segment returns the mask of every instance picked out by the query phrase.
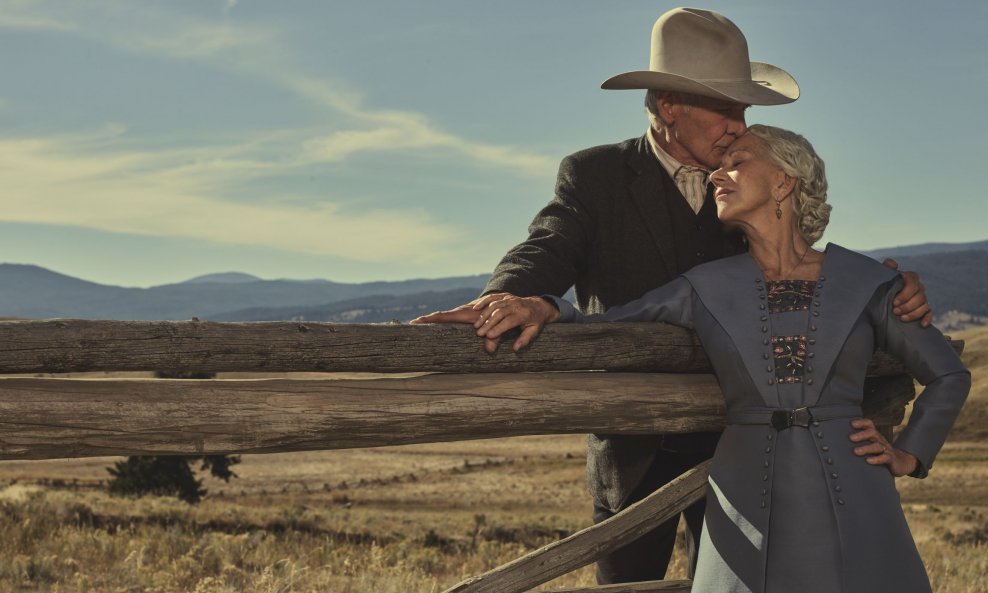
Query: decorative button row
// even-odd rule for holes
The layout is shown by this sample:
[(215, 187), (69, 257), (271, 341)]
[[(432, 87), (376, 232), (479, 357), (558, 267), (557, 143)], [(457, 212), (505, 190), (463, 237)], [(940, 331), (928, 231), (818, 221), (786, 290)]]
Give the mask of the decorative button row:
[[(761, 278), (755, 277), (756, 290), (759, 292), (759, 299), (764, 300), (766, 297), (764, 293), (765, 287)], [(766, 322), (768, 322), (768, 316), (764, 314), (760, 314), (759, 319), (762, 323), (760, 326), (760, 332), (767, 335), (769, 328)], [(772, 364), (766, 365), (766, 372), (770, 374), (774, 374), (774, 368)], [(770, 338), (764, 337), (762, 341), (764, 346), (770, 346)], [(774, 376), (767, 379), (767, 383), (770, 387), (775, 384)], [(758, 309), (763, 313), (766, 309), (766, 303), (760, 303)], [(770, 353), (763, 353), (762, 359), (767, 361), (771, 359)], [(762, 503), (764, 509), (765, 504), (764, 499)]]
[[(846, 504), (841, 494), (842, 490), (841, 486), (837, 481), (839, 478), (839, 472), (836, 471), (836, 468), (831, 467), (829, 474), (829, 478), (834, 482), (833, 490), (837, 493), (836, 501), (839, 506), (843, 506)], [(831, 456), (827, 455), (824, 460), (828, 466), (834, 466), (834, 460)], [(824, 453), (829, 453), (830, 447), (824, 443), (821, 443), (820, 447), (820, 451)], [(824, 433), (821, 431), (817, 431), (816, 436), (820, 439), (824, 439)], [(820, 425), (819, 421), (814, 421), (813, 426), (817, 427)]]
[[(818, 280), (814, 295), (812, 315), (812, 318), (818, 318), (820, 315), (820, 299), (824, 281), (826, 280), (825, 276), (821, 275)], [(813, 365), (806, 365), (804, 369), (807, 374), (813, 373)], [(811, 359), (815, 357), (815, 353), (807, 349), (806, 358)], [(815, 322), (810, 324), (810, 332), (816, 332), (818, 328)], [(810, 346), (814, 346), (816, 342), (815, 338), (809, 338), (806, 343)], [(813, 377), (809, 377), (804, 381), (808, 385), (813, 385), (814, 381)]]
[[(814, 309), (812, 313), (813, 317), (819, 317), (820, 298), (823, 287), (823, 283), (825, 279), (825, 276), (820, 276), (818, 280), (813, 303)], [(812, 331), (816, 331), (816, 327), (811, 326)]]
[[(762, 476), (762, 482), (768, 482), (770, 478), (771, 454), (773, 448), (771, 443), (764, 448), (765, 457), (762, 464), (764, 472)], [(761, 498), (760, 507), (765, 510), (768, 506), (768, 498), (767, 500), (768, 490), (767, 486), (761, 489)], [(770, 443), (774, 440), (774, 431), (766, 434), (766, 440)]]

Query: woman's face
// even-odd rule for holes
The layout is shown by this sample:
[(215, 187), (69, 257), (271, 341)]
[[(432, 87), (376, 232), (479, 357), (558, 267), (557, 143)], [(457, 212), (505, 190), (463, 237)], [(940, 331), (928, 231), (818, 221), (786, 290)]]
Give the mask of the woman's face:
[(721, 161), (721, 167), (711, 174), (711, 180), (716, 188), (715, 194), (718, 216), (724, 223), (734, 226), (754, 226), (777, 221), (775, 199), (784, 197), (787, 175), (769, 159), (763, 140), (752, 134), (745, 134), (730, 145)]

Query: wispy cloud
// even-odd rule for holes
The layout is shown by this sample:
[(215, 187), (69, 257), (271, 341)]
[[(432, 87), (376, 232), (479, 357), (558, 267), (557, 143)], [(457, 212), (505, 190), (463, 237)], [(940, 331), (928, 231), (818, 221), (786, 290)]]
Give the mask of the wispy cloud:
[(50, 11), (41, 3), (34, 0), (9, 0), (4, 3), (3, 9), (0, 13), (0, 28), (49, 30), (54, 31), (71, 31), (76, 28), (72, 23), (59, 17), (56, 11)]
[(467, 158), (474, 163), (489, 167), (508, 169), (511, 173), (538, 177), (546, 175), (553, 171), (555, 162), (544, 156), (525, 152), (514, 148), (475, 142), (442, 131), (432, 126), (423, 118), (412, 113), (389, 112), (379, 117), (367, 117), (378, 125), (362, 129), (343, 130), (306, 141), (304, 145), (304, 153), (311, 162), (328, 161), (341, 161), (356, 153), (369, 152), (419, 150), (426, 149), (441, 150)]
[(194, 238), (229, 244), (248, 244), (370, 262), (400, 259), (422, 263), (445, 258), (466, 242), (457, 230), (439, 223), (422, 209), (397, 208), (359, 212), (347, 206), (350, 196), (338, 195), (312, 205), (311, 197), (282, 194), (263, 200), (236, 200), (235, 188), (251, 179), (299, 174), (307, 167), (342, 162), (356, 154), (405, 152), (430, 153), (459, 167), (465, 164), (504, 170), (508, 175), (549, 176), (556, 166), (549, 158), (513, 147), (484, 143), (449, 132), (423, 114), (404, 110), (367, 108), (360, 92), (345, 83), (302, 71), (285, 51), (277, 27), (236, 24), (227, 13), (237, 5), (233, 0), (218, 1), (215, 20), (168, 11), (166, 5), (113, 0), (90, 0), (83, 4), (42, 0), (12, 0), (0, 12), (0, 27), (58, 31), (125, 52), (205, 65), (286, 91), (323, 111), (333, 129), (253, 131), (256, 137), (222, 145), (193, 138), (189, 146), (165, 149), (142, 147), (140, 140), (113, 126), (91, 133), (0, 140), (0, 186), (7, 197), (0, 220), (65, 225), (117, 232)]
[(514, 174), (537, 176), (544, 176), (555, 172), (556, 161), (548, 157), (514, 147), (484, 143), (446, 132), (431, 123), (425, 115), (409, 111), (393, 110), (370, 110), (363, 107), (358, 93), (344, 91), (324, 81), (292, 72), (283, 72), (278, 75), (281, 84), (293, 90), (310, 101), (350, 117), (360, 128), (341, 131), (306, 142), (306, 149), (312, 159), (341, 160), (353, 153), (415, 149), (438, 149), (451, 151), (476, 163), (490, 167), (501, 167)]
[(339, 201), (327, 200), (309, 206), (235, 202), (217, 197), (216, 190), (232, 180), (257, 175), (257, 162), (247, 159), (217, 159), (194, 166), (186, 164), (202, 156), (198, 150), (151, 153), (115, 151), (120, 130), (113, 128), (89, 135), (0, 140), (0, 182), (6, 197), (2, 214), (5, 221), (75, 226), (115, 232), (192, 238), (230, 244), (246, 244), (368, 262), (401, 260), (425, 264), (453, 248), (459, 233), (437, 222), (420, 209), (346, 212)]
[(148, 3), (116, 0), (88, 0), (84, 3), (68, 3), (49, 0), (6, 0), (0, 16), (0, 27), (16, 29), (45, 29), (70, 33), (93, 42), (107, 45), (121, 50), (148, 53), (171, 58), (218, 58), (226, 52), (251, 48), (258, 49), (275, 46), (276, 30), (269, 27), (263, 28), (231, 23), (225, 19), (208, 21), (161, 9)]
[[(198, 61), (285, 89), (321, 108), (344, 122), (344, 129), (313, 137), (304, 143), (308, 156), (314, 160), (339, 161), (352, 154), (414, 149), (440, 150), (449, 153), (449, 157), (464, 159), (484, 166), (504, 168), (509, 174), (541, 176), (552, 173), (556, 167), (553, 159), (511, 146), (489, 144), (446, 131), (422, 114), (409, 111), (367, 108), (363, 105), (361, 93), (336, 80), (331, 81), (300, 71), (283, 49), (282, 34), (277, 28), (250, 26), (223, 19), (206, 21), (137, 3), (114, 0), (91, 0), (83, 6), (39, 0), (17, 0), (6, 21), (0, 16), (0, 26), (18, 27), (39, 23), (126, 51), (145, 53), (172, 59)], [(227, 12), (237, 2), (227, 0), (223, 6)], [(109, 27), (104, 22), (117, 24)]]

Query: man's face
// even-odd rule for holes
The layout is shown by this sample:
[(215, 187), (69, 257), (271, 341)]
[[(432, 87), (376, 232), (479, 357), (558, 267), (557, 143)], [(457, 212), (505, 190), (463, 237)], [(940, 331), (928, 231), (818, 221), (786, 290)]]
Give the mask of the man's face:
[(704, 98), (686, 109), (683, 104), (671, 103), (669, 111), (673, 120), (666, 138), (668, 142), (667, 152), (672, 156), (685, 165), (694, 166), (712, 170), (717, 168), (727, 149), (733, 141), (745, 133), (746, 127), (744, 116), (747, 105), (726, 101)]

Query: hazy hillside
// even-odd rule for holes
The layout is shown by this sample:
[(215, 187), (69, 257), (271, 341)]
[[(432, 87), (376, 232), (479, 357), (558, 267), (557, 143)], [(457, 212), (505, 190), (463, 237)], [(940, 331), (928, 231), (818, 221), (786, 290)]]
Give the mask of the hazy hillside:
[(917, 271), (926, 287), (929, 299), (935, 311), (943, 313), (953, 310), (980, 316), (988, 316), (988, 250), (969, 250), (968, 251), (936, 253), (914, 256), (900, 256), (896, 258), (901, 269)]
[(963, 251), (976, 250), (988, 250), (988, 240), (965, 243), (929, 243), (905, 246), (893, 247), (876, 249), (862, 252), (872, 257), (879, 259), (883, 259), (889, 257), (898, 259), (903, 256), (910, 256), (939, 253)]
[(252, 275), (238, 272), (228, 272), (224, 273), (216, 273), (199, 276), (185, 281), (186, 284), (222, 283), (233, 284), (238, 284), (261, 281), (262, 279)]
[(93, 311), (110, 310), (117, 312), (121, 308), (113, 306), (141, 299), (142, 289), (116, 287), (93, 283), (60, 274), (37, 266), (16, 264), (0, 264), (0, 316), (7, 317), (45, 318), (58, 317), (100, 317), (89, 313)]
[[(225, 272), (196, 277), (184, 282), (146, 288), (126, 288), (92, 283), (31, 265), (0, 264), (0, 317), (44, 318), (63, 317), (98, 319), (190, 319), (236, 321), (302, 319), (313, 321), (374, 322), (409, 319), (423, 312), (448, 308), (470, 300), (480, 292), (489, 275), (350, 284), (321, 279), (307, 280), (265, 280), (239, 272)], [(954, 311), (949, 317), (950, 323), (974, 314), (976, 324), (988, 315), (988, 241), (959, 244), (935, 243), (874, 250), (865, 253), (877, 258), (891, 256), (897, 259), (902, 269), (917, 271), (925, 284), (932, 304), (939, 316)], [(953, 327), (963, 327), (970, 322), (958, 322)]]
[(308, 307), (384, 294), (399, 296), (423, 292), (469, 288), (475, 297), (486, 282), (487, 275), (354, 284), (338, 283), (325, 280), (258, 280), (244, 274), (228, 273), (195, 278), (190, 281), (148, 288), (124, 288), (91, 283), (30, 265), (0, 264), (0, 317), (42, 318), (63, 317), (100, 319), (188, 319), (194, 316), (203, 319), (214, 319), (220, 314), (249, 308)]
[(210, 319), (216, 321), (276, 321), (280, 320), (355, 323), (374, 323), (394, 321), (406, 321), (433, 311), (450, 309), (476, 298), (480, 291), (475, 288), (462, 288), (445, 291), (431, 291), (406, 295), (375, 295), (312, 307), (253, 308), (217, 315)]

